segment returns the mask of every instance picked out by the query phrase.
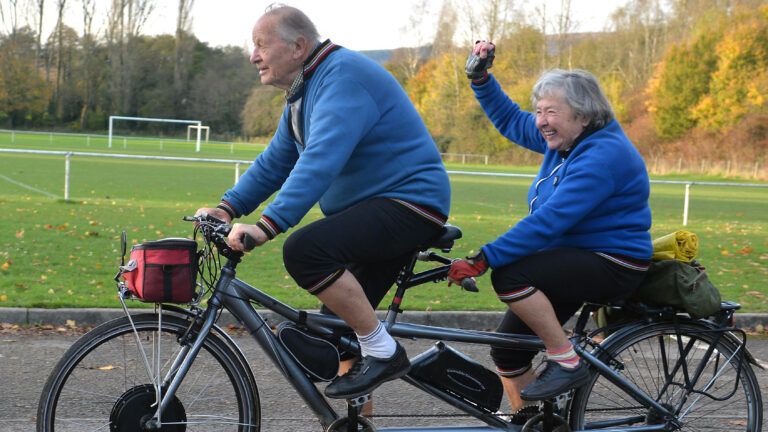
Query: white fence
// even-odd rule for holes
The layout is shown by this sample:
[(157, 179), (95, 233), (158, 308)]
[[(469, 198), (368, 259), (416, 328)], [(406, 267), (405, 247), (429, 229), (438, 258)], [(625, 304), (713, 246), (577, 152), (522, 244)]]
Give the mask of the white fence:
[[(75, 152), (13, 149), (0, 149), (0, 153), (56, 155), (64, 156), (65, 165), (64, 188), (64, 200), (70, 200), (70, 183), (71, 161), (72, 157), (96, 157), (126, 159), (161, 160), (170, 161), (196, 162), (234, 164), (234, 184), (239, 179), (242, 164), (250, 165), (253, 161), (245, 160), (238, 160), (203, 158), (175, 157), (117, 154), (110, 154), (86, 152)], [(768, 184), (689, 181), (655, 180), (651, 180), (650, 183), (665, 184), (679, 184), (685, 186), (684, 205), (682, 219), (683, 226), (687, 225), (689, 213), (690, 189), (692, 185), (738, 187), (750, 187), (767, 188)], [(535, 178), (534, 174), (501, 173), (493, 172), (482, 172), (447, 170), (450, 175), (460, 175), (523, 178)]]
[(440, 153), (442, 159), (446, 162), (459, 162), (463, 165), (469, 163), (477, 163), (487, 165), (489, 164), (489, 155), (480, 154), (458, 153)]
[[(16, 145), (17, 135), (21, 136), (32, 135), (40, 138), (37, 144), (42, 144), (46, 142), (51, 145), (60, 137), (67, 137), (75, 139), (82, 139), (80, 143), (88, 147), (109, 149), (113, 147), (113, 141), (117, 141), (124, 149), (128, 148), (129, 140), (139, 140), (149, 142), (155, 142), (160, 150), (163, 151), (164, 144), (171, 143), (186, 143), (190, 142), (188, 134), (186, 140), (183, 134), (187, 134), (187, 132), (179, 132), (179, 137), (175, 138), (171, 136), (140, 136), (108, 135), (92, 133), (75, 133), (53, 132), (25, 131), (20, 131), (5, 129), (0, 129), (0, 133), (4, 133), (9, 135), (11, 145)], [(207, 134), (204, 144), (229, 145), (230, 153), (234, 153), (234, 147), (236, 143), (229, 141), (224, 141), (208, 140)], [(262, 143), (242, 142), (241, 144), (266, 145)]]

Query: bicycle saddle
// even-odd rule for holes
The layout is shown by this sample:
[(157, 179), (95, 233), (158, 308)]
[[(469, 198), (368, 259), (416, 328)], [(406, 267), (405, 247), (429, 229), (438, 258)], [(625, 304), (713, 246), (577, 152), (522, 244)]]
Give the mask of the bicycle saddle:
[(431, 248), (437, 248), (446, 253), (450, 251), (454, 244), (455, 240), (462, 238), (462, 233), (459, 227), (448, 224), (444, 224), (442, 232), (439, 236), (434, 238), (421, 248), (422, 251)]

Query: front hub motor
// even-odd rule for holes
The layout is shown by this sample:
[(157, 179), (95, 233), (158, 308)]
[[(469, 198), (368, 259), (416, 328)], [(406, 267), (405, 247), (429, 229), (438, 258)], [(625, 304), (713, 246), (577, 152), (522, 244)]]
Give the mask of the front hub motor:
[(169, 432), (185, 432), (186, 415), (185, 410), (180, 400), (174, 396), (162, 414), (161, 419), (163, 423), (161, 428), (153, 427), (151, 420), (157, 412), (155, 387), (150, 384), (144, 384), (130, 389), (118, 398), (110, 414), (110, 432), (148, 432), (152, 431)]

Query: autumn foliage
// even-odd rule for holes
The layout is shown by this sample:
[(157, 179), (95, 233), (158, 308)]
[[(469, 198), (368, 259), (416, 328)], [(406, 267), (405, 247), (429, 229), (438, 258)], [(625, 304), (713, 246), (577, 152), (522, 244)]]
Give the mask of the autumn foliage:
[[(519, 149), (496, 132), (475, 101), (462, 68), (473, 40), (484, 37), (497, 43), (497, 57), (492, 71), (511, 98), (530, 109), (530, 89), (540, 73), (549, 68), (586, 69), (598, 76), (618, 118), (654, 173), (689, 172), (768, 179), (768, 101), (768, 0), (629, 0), (615, 11), (603, 32), (579, 33), (567, 12), (547, 16), (546, 1), (528, 3), (537, 7), (522, 10), (523, 1), (479, 0), (473, 2), (445, 1), (431, 39), (426, 37), (421, 47), (395, 49), (384, 66), (398, 79), (414, 102), (442, 153), (488, 155), (493, 163), (537, 164), (537, 156)], [(87, 20), (82, 27), (59, 20), (55, 30), (48, 38), (24, 23), (39, 22), (34, 15), (18, 21), (0, 20), (0, 128), (35, 129), (104, 130), (109, 114), (152, 117), (204, 119), (218, 138), (271, 137), (284, 104), (280, 91), (259, 84), (257, 75), (241, 47), (212, 48), (195, 38), (188, 25), (179, 24), (175, 35), (147, 36), (126, 23), (140, 23), (148, 17), (152, 8), (111, 10), (105, 29), (96, 32)], [(0, 3), (1, 18), (25, 13), (19, 2)], [(85, 12), (92, 12), (93, 2), (82, 2)]]
[[(543, 70), (556, 67), (587, 69), (597, 75), (627, 133), (646, 159), (651, 170), (660, 173), (679, 171), (766, 178), (768, 135), (768, 5), (753, 5), (760, 2), (738, 2), (729, 10), (715, 2), (689, 2), (679, 1), (668, 15), (654, 15), (644, 6), (655, 2), (631, 2), (614, 15), (614, 29), (609, 32), (590, 34), (571, 34), (566, 40), (545, 34), (529, 26), (517, 27), (497, 41), (497, 56), (492, 71), (510, 97), (529, 110), (530, 88)], [(467, 46), (445, 51), (426, 60), (415, 76), (403, 83), (443, 152), (493, 155), (494, 160), (525, 164), (535, 162), (535, 156), (520, 150), (496, 133), (481, 111), (463, 75)]]

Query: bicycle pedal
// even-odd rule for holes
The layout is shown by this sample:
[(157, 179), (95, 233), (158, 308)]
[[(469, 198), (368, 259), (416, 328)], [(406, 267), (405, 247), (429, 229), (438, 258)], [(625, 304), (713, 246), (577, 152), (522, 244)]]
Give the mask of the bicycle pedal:
[(361, 406), (367, 402), (371, 399), (371, 394), (369, 393), (364, 395), (349, 399), (346, 400), (348, 405), (353, 407), (357, 407)]

